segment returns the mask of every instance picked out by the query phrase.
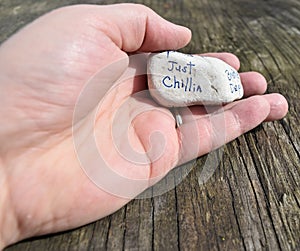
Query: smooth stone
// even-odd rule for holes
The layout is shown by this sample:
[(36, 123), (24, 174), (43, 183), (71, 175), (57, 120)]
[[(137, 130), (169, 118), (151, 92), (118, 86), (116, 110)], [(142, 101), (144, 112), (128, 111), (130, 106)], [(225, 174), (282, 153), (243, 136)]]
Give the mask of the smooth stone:
[(243, 97), (243, 87), (238, 72), (232, 67), (223, 61), (217, 58), (186, 54), (173, 51), (167, 51), (150, 55), (147, 63), (148, 83), (149, 89), (152, 97), (160, 104), (167, 107), (181, 107), (193, 105), (214, 105), (228, 103)]

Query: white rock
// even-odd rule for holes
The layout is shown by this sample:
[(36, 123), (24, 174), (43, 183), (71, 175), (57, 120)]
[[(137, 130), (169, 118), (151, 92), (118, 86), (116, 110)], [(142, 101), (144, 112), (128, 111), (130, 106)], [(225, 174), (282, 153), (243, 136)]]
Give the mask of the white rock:
[(224, 61), (214, 58), (185, 54), (173, 51), (168, 51), (150, 55), (147, 68), (148, 74), (148, 84), (151, 95), (160, 104), (167, 107), (180, 107), (194, 105), (214, 105), (227, 103), (243, 97), (243, 89), (238, 72)]

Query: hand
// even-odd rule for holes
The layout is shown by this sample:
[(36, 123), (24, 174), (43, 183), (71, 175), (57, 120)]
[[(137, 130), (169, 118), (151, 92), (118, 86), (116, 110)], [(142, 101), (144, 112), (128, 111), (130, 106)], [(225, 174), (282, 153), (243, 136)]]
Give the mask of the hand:
[[(261, 95), (266, 91), (266, 80), (259, 73), (241, 73), (246, 98), (223, 107), (224, 111), (211, 115), (224, 117), (226, 136), (225, 141), (217, 138), (203, 107), (191, 107), (192, 118), (183, 111), (184, 124), (176, 130), (174, 119), (169, 110), (158, 106), (149, 96), (143, 96), (130, 103), (126, 103), (131, 96), (146, 90), (146, 80), (144, 75), (126, 79), (126, 74), (132, 70), (128, 55), (137, 52), (145, 52), (180, 49), (189, 42), (191, 34), (188, 29), (165, 21), (148, 8), (140, 5), (123, 4), (108, 6), (97, 6), (85, 5), (68, 7), (56, 10), (36, 20), (13, 36), (0, 47), (0, 92), (2, 104), (0, 108), (1, 119), (0, 140), (0, 248), (27, 237), (69, 229), (97, 220), (116, 211), (138, 194), (161, 178), (176, 165), (202, 155), (239, 136), (264, 121), (281, 119), (287, 113), (287, 102), (280, 94)], [(129, 127), (125, 135), (134, 151), (147, 158), (143, 164), (122, 157), (118, 151), (127, 150), (127, 145), (117, 149), (111, 133), (115, 124), (115, 112), (121, 110)], [(238, 69), (239, 61), (234, 55), (226, 53), (208, 55), (220, 58)], [(157, 130), (163, 137), (163, 152), (159, 152), (161, 144), (151, 148), (156, 141), (148, 139)], [(91, 149), (90, 139), (94, 139), (107, 169), (99, 164), (98, 153)], [(128, 123), (126, 115), (134, 113), (138, 109), (144, 110)], [(195, 136), (191, 133), (196, 126), (199, 133), (199, 146), (195, 147)], [(108, 168), (118, 173), (117, 177), (106, 176)], [(126, 178), (123, 184), (117, 183), (120, 177)], [(96, 184), (98, 179), (108, 184)], [(110, 91), (102, 93), (103, 89)]]

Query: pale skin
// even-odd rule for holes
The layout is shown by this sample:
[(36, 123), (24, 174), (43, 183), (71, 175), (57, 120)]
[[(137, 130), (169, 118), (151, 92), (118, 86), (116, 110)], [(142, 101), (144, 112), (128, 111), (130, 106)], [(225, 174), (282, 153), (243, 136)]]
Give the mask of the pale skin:
[[(144, 6), (125, 4), (112, 6), (99, 6), (85, 5), (62, 8), (41, 17), (8, 39), (0, 48), (0, 99), (2, 103), (0, 107), (1, 120), (0, 137), (1, 141), (0, 152), (0, 249), (25, 238), (74, 228), (99, 219), (113, 213), (132, 199), (120, 197), (97, 187), (84, 172), (78, 160), (72, 138), (72, 118), (76, 101), (85, 83), (100, 69), (114, 62), (122, 61), (121, 65), (106, 75), (106, 79), (111, 80), (111, 84), (127, 69), (128, 53), (174, 50), (184, 47), (191, 40), (191, 33), (188, 29), (168, 22)], [(149, 149), (149, 135), (158, 130), (165, 135), (166, 146), (162, 156), (141, 169), (121, 158), (113, 148), (113, 143), (110, 134), (113, 114), (124, 100), (135, 92), (146, 89), (146, 79), (142, 77), (122, 83), (122, 92), (111, 91), (96, 117), (94, 132), (86, 132), (95, 136), (99, 149), (104, 155), (111, 168), (130, 178), (149, 180), (148, 185), (152, 185), (151, 178), (160, 178), (177, 165), (208, 152), (252, 129), (264, 121), (271, 121), (283, 118), (288, 110), (287, 100), (279, 94), (263, 95), (267, 87), (266, 79), (257, 72), (240, 73), (245, 93), (244, 99), (224, 106), (224, 112), (226, 136), (225, 142), (219, 141), (214, 137), (215, 133), (207, 120), (208, 116), (202, 107), (196, 106), (191, 108), (200, 133), (200, 148), (187, 151), (183, 141), (190, 142), (194, 138), (189, 133), (189, 118), (184, 119), (184, 123), (180, 128), (176, 128), (174, 118), (169, 110), (158, 105), (149, 98), (143, 101), (151, 110), (136, 117), (130, 128), (129, 139), (135, 149), (141, 151)], [(240, 64), (236, 56), (228, 53), (207, 54), (221, 59), (238, 69)], [(89, 116), (83, 113), (82, 120), (74, 125), (76, 131), (85, 133), (86, 128), (85, 122)], [(85, 142), (82, 138), (83, 152), (89, 155), (88, 148), (83, 147)], [(134, 193), (139, 194), (145, 188), (137, 187)]]

